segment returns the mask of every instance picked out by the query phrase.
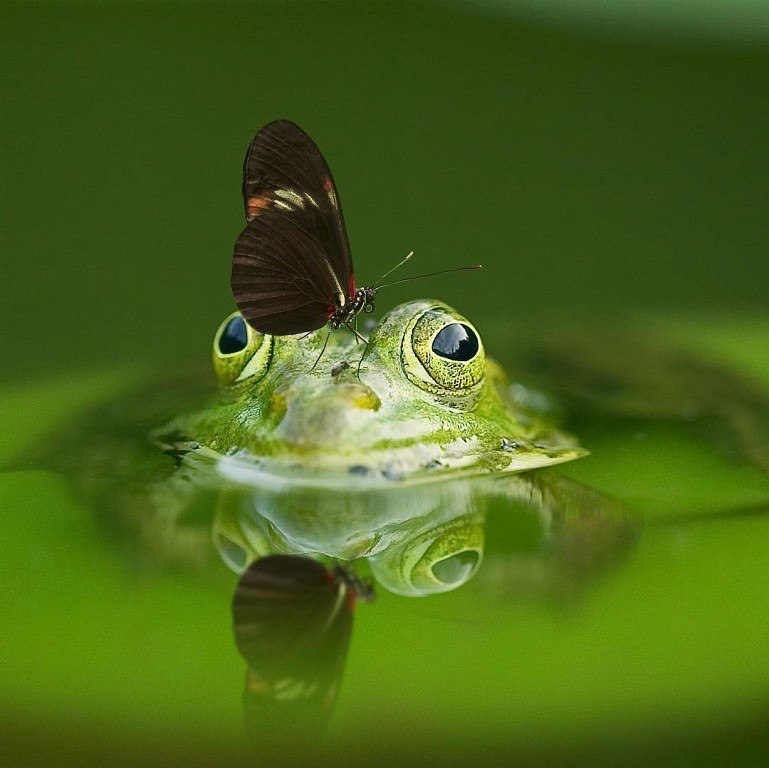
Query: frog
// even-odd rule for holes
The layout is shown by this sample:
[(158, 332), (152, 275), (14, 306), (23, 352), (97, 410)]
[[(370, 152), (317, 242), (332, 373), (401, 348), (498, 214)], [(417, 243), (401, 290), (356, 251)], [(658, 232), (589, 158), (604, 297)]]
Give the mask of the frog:
[[(501, 366), (486, 354), (481, 334), (472, 322), (441, 300), (419, 299), (393, 308), (371, 329), (365, 346), (345, 331), (319, 330), (307, 335), (271, 336), (255, 332), (236, 311), (228, 313), (211, 335), (211, 365), (160, 377), (144, 374), (119, 397), (92, 407), (74, 423), (65, 425), (17, 463), (55, 469), (68, 476), (79, 496), (90, 506), (108, 541), (129, 556), (130, 565), (149, 570), (176, 569), (207, 570), (223, 563), (238, 576), (256, 559), (272, 553), (299, 554), (353, 565), (391, 593), (420, 598), (457, 589), (485, 572), (485, 519), (490, 505), (513, 525), (536, 529), (540, 546), (515, 555), (528, 559), (518, 576), (545, 570), (520, 590), (561, 591), (565, 584), (588, 585), (613, 546), (625, 541), (630, 518), (614, 502), (549, 468), (589, 455), (573, 435), (559, 427), (558, 414), (538, 392), (511, 383)], [(590, 565), (575, 576), (574, 544), (575, 536)], [(613, 532), (606, 537), (586, 533), (597, 524)], [(596, 541), (611, 542), (598, 552)], [(508, 589), (516, 579), (502, 577)]]
[[(624, 542), (629, 518), (617, 505), (594, 491), (544, 469), (588, 455), (575, 437), (561, 429), (539, 395), (512, 384), (500, 365), (486, 354), (481, 335), (472, 322), (441, 300), (421, 299), (396, 306), (374, 326), (364, 348), (355, 335), (321, 330), (305, 335), (272, 336), (256, 332), (237, 311), (226, 316), (214, 334), (211, 354), (220, 394), (203, 408), (182, 414), (153, 432), (152, 441), (165, 452), (180, 458), (186, 473), (194, 466), (198, 484), (207, 472), (218, 492), (211, 536), (221, 559), (238, 574), (257, 558), (273, 553), (300, 553), (360, 564), (365, 561), (377, 583), (396, 594), (419, 597), (457, 589), (476, 575), (484, 557), (484, 518), (490, 498), (535, 510), (544, 541), (565, 540), (600, 520), (615, 533), (601, 541)], [(549, 545), (546, 570), (559, 582), (565, 563), (551, 554), (559, 549)], [(161, 525), (144, 536), (157, 543), (160, 531), (170, 532), (166, 514)], [(173, 533), (167, 543), (168, 552), (180, 552)], [(596, 549), (586, 533), (579, 548)], [(594, 551), (590, 563), (603, 558)]]
[[(232, 458), (263, 483), (336, 487), (344, 489), (438, 482), (450, 476), (504, 475), (567, 462), (587, 454), (574, 437), (558, 429), (553, 422), (519, 397), (516, 402), (503, 368), (486, 355), (481, 337), (471, 322), (443, 302), (422, 299), (400, 305), (387, 314), (374, 329), (363, 352), (356, 336), (319, 330), (304, 336), (272, 336), (258, 333), (235, 311), (222, 322), (214, 337), (212, 357), (222, 396), (199, 414), (186, 414), (155, 435), (163, 443), (165, 433), (181, 435), (213, 452)], [(165, 444), (182, 448), (182, 441), (172, 439)]]

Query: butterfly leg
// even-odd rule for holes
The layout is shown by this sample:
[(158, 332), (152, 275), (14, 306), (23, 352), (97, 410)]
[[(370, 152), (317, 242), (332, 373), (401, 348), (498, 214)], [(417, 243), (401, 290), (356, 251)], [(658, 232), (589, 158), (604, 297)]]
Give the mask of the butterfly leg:
[(359, 334), (358, 327), (358, 316), (356, 313), (354, 320), (354, 329), (356, 336), (356, 345), (358, 342), (358, 338)]
[(329, 328), (321, 350), (310, 371), (312, 371), (316, 368), (322, 357), (325, 352), (331, 333), (331, 328)]
[(369, 343), (366, 341), (366, 345), (362, 354), (358, 362), (356, 373), (356, 377), (360, 380), (361, 367), (365, 358), (369, 351), (370, 347)]
[(360, 375), (361, 367), (369, 348), (370, 347), (366, 346), (363, 353), (360, 358), (357, 367), (356, 376), (360, 381)]
[(344, 327), (348, 329), (352, 333), (356, 336), (357, 339), (361, 341), (368, 347), (369, 341), (359, 333), (356, 328), (352, 327), (348, 322), (343, 323)]

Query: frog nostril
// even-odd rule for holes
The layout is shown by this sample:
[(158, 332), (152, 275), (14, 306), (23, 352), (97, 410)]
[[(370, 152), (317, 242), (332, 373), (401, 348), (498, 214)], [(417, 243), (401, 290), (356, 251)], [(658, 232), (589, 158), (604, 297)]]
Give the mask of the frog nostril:
[(269, 406), (268, 406), (270, 415), (275, 421), (279, 422), (285, 414), (287, 409), (287, 401), (285, 395), (276, 392), (272, 396), (269, 402)]
[(374, 391), (366, 385), (359, 383), (347, 383), (343, 385), (343, 391), (346, 401), (351, 405), (360, 409), (377, 411), (381, 405), (380, 399)]

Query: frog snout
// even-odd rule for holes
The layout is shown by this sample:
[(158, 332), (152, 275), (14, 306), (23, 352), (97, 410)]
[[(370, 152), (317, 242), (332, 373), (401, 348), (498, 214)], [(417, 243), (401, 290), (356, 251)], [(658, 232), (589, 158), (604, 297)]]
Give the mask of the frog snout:
[(302, 401), (302, 408), (306, 408), (317, 413), (345, 411), (354, 415), (358, 411), (374, 412), (380, 409), (381, 401), (377, 394), (368, 386), (360, 382), (338, 381), (325, 390)]
[(339, 436), (349, 430), (361, 426), (370, 419), (381, 406), (380, 398), (371, 388), (359, 382), (344, 382), (340, 381), (323, 390), (311, 394), (299, 391), (285, 393), (285, 411), (276, 431), (277, 435), (291, 444), (316, 445), (332, 445), (338, 442)]
[(381, 401), (374, 391), (369, 387), (361, 383), (343, 383), (338, 388), (349, 405), (356, 408), (367, 409), (377, 411), (381, 405)]

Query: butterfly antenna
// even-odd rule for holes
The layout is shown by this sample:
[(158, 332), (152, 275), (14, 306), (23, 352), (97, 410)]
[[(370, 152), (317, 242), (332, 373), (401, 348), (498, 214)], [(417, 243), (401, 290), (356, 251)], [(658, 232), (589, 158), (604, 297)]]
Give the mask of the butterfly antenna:
[(377, 290), (397, 284), (419, 279), (455, 272), (474, 270), (477, 270), (483, 268), (481, 264), (474, 265), (438, 271), (401, 279), (382, 285), (376, 285)]
[(406, 257), (399, 262), (394, 266), (387, 271), (371, 286), (374, 290), (381, 286), (380, 285), (381, 281), (394, 271), (406, 263), (415, 254), (412, 250)]

